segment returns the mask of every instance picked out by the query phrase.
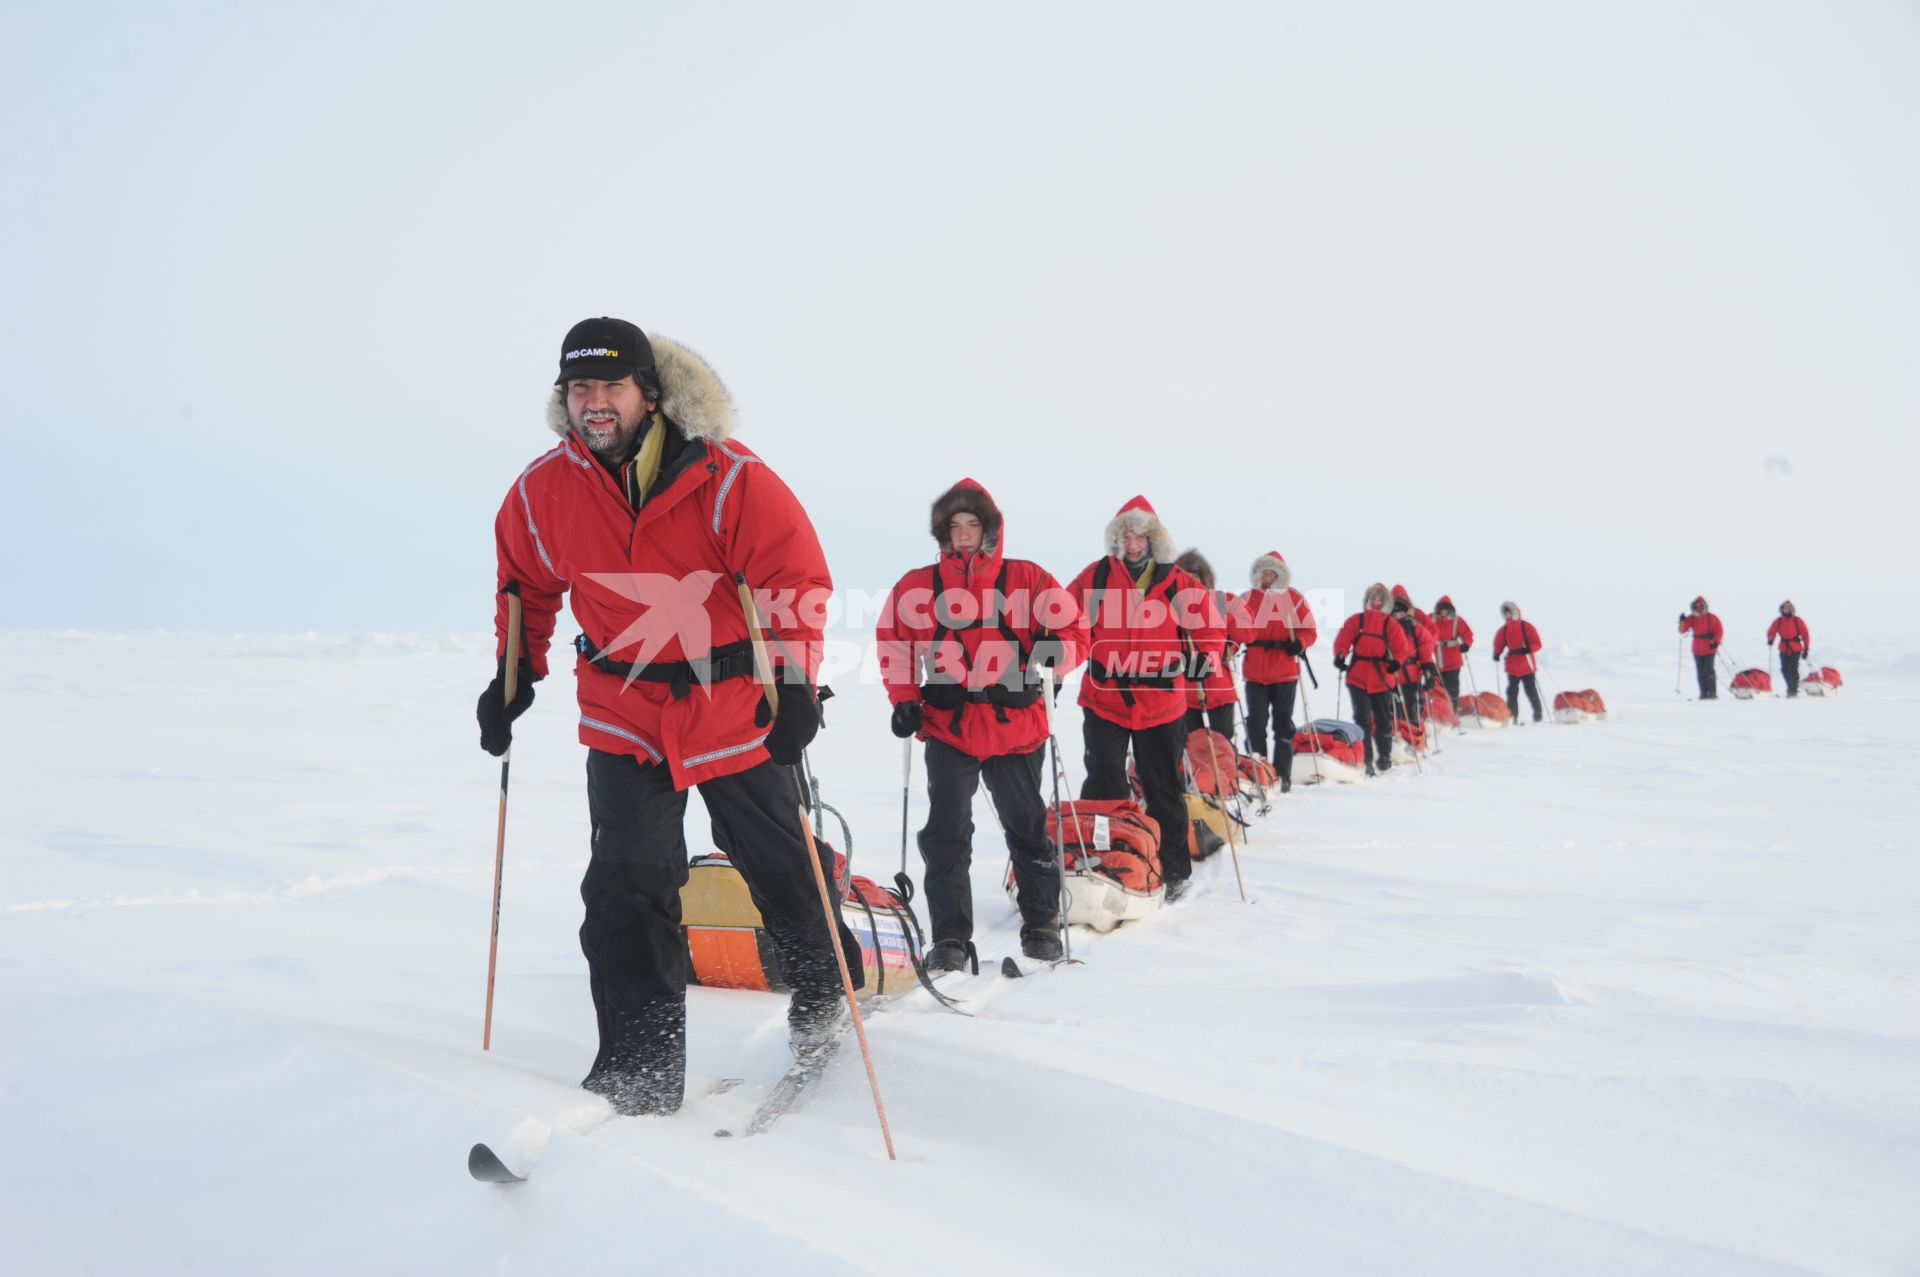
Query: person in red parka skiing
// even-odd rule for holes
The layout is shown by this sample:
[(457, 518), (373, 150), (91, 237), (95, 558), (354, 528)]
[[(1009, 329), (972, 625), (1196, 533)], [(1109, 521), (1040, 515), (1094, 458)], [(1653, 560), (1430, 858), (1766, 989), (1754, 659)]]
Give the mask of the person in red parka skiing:
[(1424, 693), (1435, 685), (1438, 677), (1436, 632), (1428, 615), (1414, 606), (1406, 587), (1395, 584), (1390, 595), (1390, 616), (1402, 627), (1414, 644), (1414, 657), (1397, 676), (1403, 716), (1417, 729), (1424, 721)]
[[(674, 1112), (684, 1097), (687, 974), (679, 894), (688, 877), (687, 789), (699, 787), (718, 841), (748, 882), (793, 993), (788, 1009), (793, 1048), (802, 1056), (832, 1039), (846, 1015), (834, 943), (807, 858), (794, 765), (821, 724), (814, 679), (831, 576), (815, 531), (795, 494), (754, 453), (735, 440), (733, 403), (712, 369), (693, 351), (605, 316), (577, 323), (564, 340), (546, 422), (560, 442), (529, 465), (508, 490), (494, 524), (498, 568), (496, 674), (476, 705), (483, 749), (498, 757), (511, 743), (511, 724), (534, 700), (534, 684), (549, 673), (549, 648), (564, 594), (583, 633), (575, 640), (580, 742), (586, 746), (592, 854), (580, 888), (586, 912), (580, 933), (598, 1025), (599, 1049), (582, 1085), (628, 1115)], [(757, 680), (743, 586), (754, 592), (779, 678), (777, 714)], [(516, 694), (504, 695), (509, 595), (524, 605)], [(858, 954), (850, 932), (838, 926), (843, 951)], [(834, 874), (823, 843), (819, 871)]]
[(1800, 662), (1804, 659), (1810, 659), (1810, 629), (1799, 616), (1791, 599), (1780, 604), (1778, 617), (1770, 624), (1765, 637), (1770, 648), (1777, 643), (1782, 670), (1789, 699), (1798, 695)]
[(1191, 675), (1204, 679), (1212, 672), (1210, 656), (1223, 642), (1224, 624), (1210, 591), (1176, 564), (1172, 539), (1143, 495), (1125, 502), (1105, 529), (1106, 554), (1087, 566), (1069, 585), (1091, 628), (1088, 668), (1080, 687), (1086, 774), (1080, 797), (1092, 800), (1116, 800), (1130, 797), (1126, 766), (1130, 748), (1150, 816), (1158, 824), (1167, 903), (1179, 900), (1190, 886), (1192, 863), (1184, 835), (1189, 822), (1180, 774), (1185, 741), (1184, 718)]
[(1692, 635), (1692, 653), (1695, 660), (1700, 700), (1717, 699), (1717, 684), (1715, 668), (1716, 657), (1724, 632), (1721, 620), (1711, 612), (1704, 596), (1697, 596), (1679, 619), (1679, 633)]
[(1247, 649), (1243, 672), (1246, 688), (1248, 748), (1254, 755), (1268, 756), (1267, 730), (1270, 715), (1273, 723), (1272, 759), (1283, 793), (1290, 792), (1295, 726), (1293, 711), (1304, 652), (1318, 641), (1315, 620), (1304, 596), (1291, 586), (1291, 570), (1278, 551), (1256, 557), (1250, 569), (1251, 590), (1230, 602), (1229, 631)]
[[(1205, 726), (1231, 740), (1238, 696), (1232, 663), (1240, 648), (1229, 626), (1224, 626), (1219, 646), (1206, 653), (1211, 669), (1206, 680), (1190, 680), (1188, 690), (1188, 709), (1183, 721), (1184, 730), (1188, 735)], [(1215, 606), (1225, 619), (1231, 596), (1217, 589), (1215, 575), (1208, 560), (1196, 549), (1190, 549), (1177, 556), (1176, 565), (1188, 573), (1212, 594)]]
[(958, 970), (972, 955), (974, 925), (971, 880), (973, 796), (984, 779), (1005, 835), (1016, 885), (1024, 956), (1052, 962), (1062, 956), (1059, 870), (1046, 829), (1042, 780), (1049, 711), (1040, 698), (1056, 691), (1058, 677), (1084, 659), (1087, 627), (1074, 598), (1035, 562), (1004, 557), (1005, 523), (1002, 512), (982, 485), (963, 478), (931, 506), (931, 530), (940, 551), (935, 563), (909, 572), (896, 584), (882, 609), (876, 633), (881, 674), (892, 706), (892, 729), (897, 738), (916, 736), (925, 743), (929, 813), (918, 837), (931, 935), (926, 964), (931, 970)]
[(1499, 661), (1505, 655), (1505, 669), (1508, 681), (1506, 699), (1515, 724), (1519, 726), (1519, 694), (1523, 686), (1531, 706), (1533, 722), (1540, 722), (1543, 716), (1541, 697), (1537, 686), (1538, 654), (1541, 648), (1540, 634), (1532, 623), (1523, 619), (1517, 604), (1509, 601), (1501, 604), (1502, 625), (1493, 639), (1493, 657)]
[(1436, 603), (1433, 614), (1440, 677), (1449, 697), (1455, 700), (1459, 698), (1461, 675), (1467, 653), (1471, 650), (1474, 634), (1469, 624), (1459, 615), (1450, 597), (1443, 595)]
[(1390, 595), (1385, 584), (1376, 583), (1368, 587), (1363, 597), (1363, 610), (1347, 617), (1334, 641), (1335, 668), (1342, 671), (1352, 697), (1354, 720), (1362, 730), (1367, 776), (1391, 769), (1394, 731), (1394, 690), (1397, 676), (1415, 656), (1415, 646), (1404, 628), (1393, 620), (1386, 610)]

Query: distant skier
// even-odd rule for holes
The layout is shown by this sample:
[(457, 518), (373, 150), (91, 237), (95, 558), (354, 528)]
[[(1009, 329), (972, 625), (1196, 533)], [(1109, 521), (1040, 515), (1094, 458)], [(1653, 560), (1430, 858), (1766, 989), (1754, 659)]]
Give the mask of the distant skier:
[(1461, 673), (1467, 653), (1471, 650), (1474, 634), (1469, 624), (1459, 615), (1449, 596), (1442, 596), (1436, 603), (1433, 613), (1440, 677), (1449, 697), (1457, 701), (1460, 694)]
[(1255, 755), (1268, 756), (1267, 730), (1270, 715), (1273, 723), (1272, 759), (1283, 793), (1290, 792), (1295, 726), (1294, 705), (1304, 652), (1317, 642), (1316, 622), (1304, 596), (1291, 586), (1291, 570), (1277, 550), (1255, 558), (1249, 574), (1254, 588), (1231, 602), (1230, 630), (1247, 648), (1243, 672), (1246, 690), (1248, 749)]
[[(1228, 629), (1223, 629), (1221, 643), (1208, 653), (1211, 669), (1205, 680), (1189, 681), (1188, 709), (1183, 721), (1185, 732), (1190, 733), (1205, 726), (1231, 740), (1233, 736), (1233, 723), (1238, 696), (1232, 663), (1240, 645)], [(1216, 588), (1215, 575), (1208, 560), (1196, 549), (1188, 549), (1177, 558), (1176, 565), (1190, 574), (1213, 595), (1214, 605), (1225, 618), (1231, 597)]]
[(1539, 634), (1532, 622), (1523, 620), (1517, 604), (1509, 601), (1501, 604), (1502, 625), (1493, 642), (1493, 656), (1498, 661), (1505, 653), (1505, 668), (1508, 678), (1506, 700), (1515, 723), (1519, 723), (1519, 694), (1523, 686), (1531, 706), (1533, 722), (1542, 720), (1542, 703), (1537, 684), (1537, 654), (1542, 646)]
[(974, 931), (971, 865), (974, 795), (984, 778), (1009, 849), (1021, 919), (1021, 952), (1031, 959), (1051, 961), (1061, 957), (1060, 880), (1046, 826), (1042, 783), (1049, 714), (1039, 698), (1052, 693), (1055, 679), (1084, 658), (1088, 635), (1078, 604), (1037, 563), (1004, 557), (1004, 516), (984, 487), (964, 478), (932, 503), (930, 528), (940, 550), (936, 562), (903, 575), (886, 600), (876, 632), (881, 673), (891, 703), (893, 734), (924, 740), (929, 812), (917, 839), (925, 866), (924, 892), (933, 942), (925, 962), (933, 970), (957, 970), (966, 962)]
[(1438, 677), (1436, 632), (1430, 618), (1414, 606), (1405, 585), (1394, 585), (1390, 599), (1390, 614), (1414, 642), (1415, 656), (1398, 675), (1398, 693), (1401, 697), (1403, 718), (1417, 729), (1424, 721), (1424, 693), (1436, 684)]
[(1810, 659), (1810, 629), (1798, 615), (1793, 603), (1789, 599), (1780, 605), (1778, 618), (1771, 623), (1765, 636), (1770, 647), (1777, 643), (1788, 697), (1796, 697), (1798, 692), (1800, 664), (1803, 659)]
[(1091, 631), (1089, 665), (1080, 690), (1085, 748), (1084, 799), (1126, 799), (1130, 793), (1125, 761), (1131, 749), (1149, 815), (1159, 825), (1167, 903), (1177, 901), (1189, 888), (1192, 868), (1184, 832), (1189, 825), (1180, 773), (1190, 672), (1204, 679), (1211, 670), (1210, 654), (1222, 642), (1224, 626), (1211, 592), (1176, 564), (1172, 539), (1145, 498), (1137, 495), (1122, 506), (1105, 530), (1106, 555), (1087, 566), (1068, 587), (1079, 602)]
[(1392, 767), (1394, 679), (1415, 656), (1415, 646), (1403, 627), (1386, 613), (1389, 594), (1386, 585), (1376, 582), (1365, 591), (1362, 610), (1346, 618), (1334, 641), (1335, 668), (1343, 672), (1352, 697), (1354, 721), (1362, 728), (1367, 776)]
[(1715, 660), (1724, 632), (1720, 619), (1709, 610), (1707, 600), (1702, 596), (1697, 596), (1690, 605), (1689, 610), (1679, 616), (1679, 633), (1692, 633), (1692, 652), (1695, 660), (1700, 700), (1717, 699)]
[[(683, 1099), (687, 975), (679, 892), (689, 876), (684, 824), (688, 788), (699, 787), (718, 842), (748, 882), (793, 991), (788, 1014), (794, 1050), (802, 1055), (835, 1034), (845, 1010), (832, 939), (807, 858), (793, 769), (821, 723), (813, 679), (821, 649), (817, 617), (831, 589), (827, 562), (805, 509), (775, 473), (735, 439), (733, 403), (710, 367), (691, 351), (621, 319), (585, 319), (566, 334), (545, 421), (561, 442), (526, 468), (509, 490), (494, 522), (498, 567), (496, 674), (476, 705), (483, 749), (498, 757), (511, 744), (511, 723), (533, 702), (535, 681), (547, 676), (549, 648), (563, 594), (580, 626), (576, 675), (591, 822), (591, 859), (580, 888), (586, 912), (580, 932), (598, 1024), (599, 1050), (582, 1084), (626, 1114), (673, 1113)], [(740, 579), (772, 601), (763, 618), (778, 670), (778, 714), (771, 717), (755, 667)], [(509, 594), (522, 599), (524, 640), (513, 701), (503, 694)], [(854, 937), (841, 925), (842, 946), (857, 956)], [(834, 871), (823, 846), (820, 868)]]

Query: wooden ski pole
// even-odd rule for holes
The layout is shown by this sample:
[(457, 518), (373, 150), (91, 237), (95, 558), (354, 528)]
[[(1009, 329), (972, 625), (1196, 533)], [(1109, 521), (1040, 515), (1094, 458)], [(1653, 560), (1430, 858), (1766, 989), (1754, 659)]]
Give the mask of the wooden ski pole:
[[(874, 1063), (833, 904), (824, 874), (807, 809), (807, 796), (796, 771), (796, 809), (808, 857), (862, 1056), (889, 1160), (898, 1160), (896, 1153)], [(778, 718), (779, 700), (759, 614), (743, 572), (734, 573), (751, 641), (755, 669), (769, 710), (769, 726)]]
[[(491, 910), (490, 936), (483, 1029), (483, 1051), (490, 1050), (491, 1028), (494, 1001), (503, 878), (504, 854), (511, 755), (511, 744), (502, 756), (496, 836), (496, 851)], [(516, 695), (522, 621), (522, 602), (515, 584), (507, 590), (508, 618), (503, 673), (504, 705), (511, 705)]]

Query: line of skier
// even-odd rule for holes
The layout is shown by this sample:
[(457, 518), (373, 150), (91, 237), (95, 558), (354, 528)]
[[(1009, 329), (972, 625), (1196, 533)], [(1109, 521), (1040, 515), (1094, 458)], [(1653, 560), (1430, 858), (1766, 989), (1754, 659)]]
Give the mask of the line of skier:
[[(1716, 662), (1720, 660), (1725, 630), (1720, 618), (1711, 611), (1705, 596), (1697, 596), (1678, 617), (1678, 633), (1690, 637), (1700, 700), (1717, 700)], [(1811, 663), (1811, 631), (1791, 600), (1784, 600), (1766, 632), (1766, 642), (1770, 650), (1776, 650), (1789, 697), (1798, 697), (1802, 661)]]

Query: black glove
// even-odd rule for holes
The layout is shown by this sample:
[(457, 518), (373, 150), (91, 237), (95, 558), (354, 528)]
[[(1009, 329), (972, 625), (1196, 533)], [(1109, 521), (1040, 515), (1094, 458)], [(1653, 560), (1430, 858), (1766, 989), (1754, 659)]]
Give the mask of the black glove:
[(1437, 669), (1430, 663), (1422, 665), (1422, 675), (1420, 685), (1423, 690), (1430, 690), (1437, 684)]
[(951, 710), (962, 707), (966, 702), (966, 690), (961, 684), (949, 681), (928, 682), (920, 688), (921, 698), (927, 704), (939, 709)]
[(527, 710), (533, 702), (535, 676), (529, 661), (523, 658), (517, 671), (515, 695), (511, 703), (505, 702), (504, 665), (478, 699), (476, 715), (481, 731), (481, 748), (494, 757), (504, 756), (511, 744), (511, 723)]
[(1717, 652), (1719, 645), (1719, 641), (1712, 641), (1709, 645), (1710, 652), (1718, 653)]
[(1389, 656), (1384, 663), (1385, 670), (1389, 673), (1397, 673), (1402, 667), (1400, 662), (1396, 659)]
[(1343, 673), (1348, 669), (1348, 662), (1343, 658), (1336, 655), (1332, 662), (1335, 669)]
[(1281, 642), (1281, 650), (1292, 656), (1297, 658), (1303, 655), (1305, 650), (1304, 644), (1300, 640), (1290, 638)]
[(1683, 612), (1678, 618), (1680, 625), (1684, 627), (1686, 625), (1688, 618), (1687, 614)]
[(1462, 642), (1459, 646), (1459, 651), (1463, 656), (1467, 653), (1471, 651), (1471, 643)]
[[(799, 763), (806, 748), (816, 736), (821, 724), (821, 712), (818, 697), (812, 684), (804, 678), (793, 682), (783, 680), (778, 683), (779, 711), (763, 744), (776, 764), (787, 766)], [(769, 709), (763, 695), (756, 708), (755, 725), (762, 728), (768, 725)]]
[(924, 713), (918, 701), (907, 701), (895, 706), (892, 713), (891, 730), (896, 737), (904, 739), (915, 735), (923, 725)]
[(1203, 681), (1209, 678), (1215, 671), (1215, 666), (1213, 658), (1210, 654), (1201, 653), (1195, 655), (1193, 660), (1192, 679), (1196, 681)]

